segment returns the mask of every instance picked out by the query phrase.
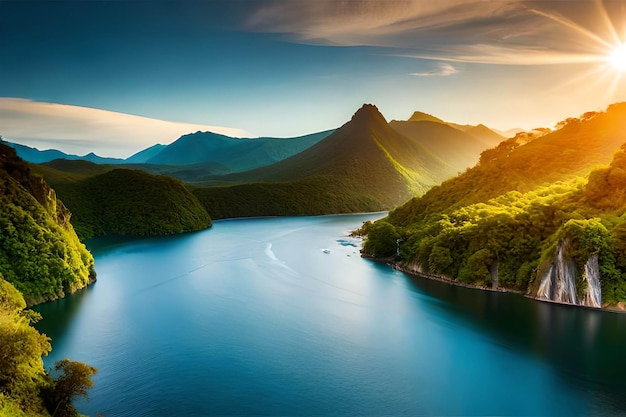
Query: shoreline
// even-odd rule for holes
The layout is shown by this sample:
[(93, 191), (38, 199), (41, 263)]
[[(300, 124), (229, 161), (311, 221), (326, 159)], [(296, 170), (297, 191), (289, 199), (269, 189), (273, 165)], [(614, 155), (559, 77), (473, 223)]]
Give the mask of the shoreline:
[(516, 294), (528, 299), (540, 302), (557, 305), (575, 308), (582, 308), (587, 310), (605, 312), (626, 314), (626, 303), (619, 305), (603, 307), (598, 308), (579, 304), (574, 304), (539, 298), (528, 295), (525, 291), (515, 290), (500, 287), (496, 288), (487, 287), (461, 282), (445, 277), (416, 271), (410, 268), (403, 266), (401, 262), (394, 261), (393, 258), (376, 258), (361, 254), (363, 258), (371, 260), (375, 262), (384, 263), (393, 269), (403, 272), (410, 276), (436, 281), (451, 285), (473, 289), (501, 293), (507, 293)]

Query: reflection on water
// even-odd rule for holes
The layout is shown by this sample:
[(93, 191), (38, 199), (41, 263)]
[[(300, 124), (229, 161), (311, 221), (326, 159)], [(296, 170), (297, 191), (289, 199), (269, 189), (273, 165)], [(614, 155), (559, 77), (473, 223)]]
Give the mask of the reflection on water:
[(122, 241), (113, 239), (89, 242), (95, 254), (99, 282), (89, 290), (39, 307), (45, 319), (37, 326), (54, 338), (52, 354), (44, 360), (48, 366), (64, 356), (87, 362), (99, 369), (89, 403), (81, 404), (80, 411), (93, 415), (100, 412), (108, 417), (132, 415), (498, 415), (610, 415), (626, 410), (621, 376), (625, 375), (626, 315), (546, 304), (512, 294), (484, 292), (408, 276), (381, 264), (359, 258), (357, 240), (347, 236), (365, 220), (382, 216), (366, 215), (299, 218), (247, 219), (218, 222), (209, 231), (165, 238)]
[(432, 302), (432, 307), (449, 316), (485, 333), (496, 343), (506, 348), (517, 350), (526, 355), (537, 357), (555, 369), (565, 382), (573, 384), (584, 390), (592, 390), (602, 403), (599, 407), (611, 405), (612, 411), (626, 410), (626, 362), (624, 358), (626, 350), (626, 315), (622, 313), (596, 310), (536, 301), (518, 295), (484, 291), (451, 285), (410, 275), (410, 280), (418, 291), (428, 294), (439, 302)]

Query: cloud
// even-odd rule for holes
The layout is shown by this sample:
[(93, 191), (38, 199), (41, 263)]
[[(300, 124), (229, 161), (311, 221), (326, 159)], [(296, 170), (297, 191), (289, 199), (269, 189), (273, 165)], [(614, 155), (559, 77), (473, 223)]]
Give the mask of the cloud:
[(423, 72), (411, 73), (411, 75), (424, 77), (431, 76), (448, 76), (459, 72), (455, 67), (450, 64), (446, 63), (440, 63), (436, 69), (429, 71)]
[(55, 148), (68, 153), (84, 154), (94, 152), (101, 156), (127, 157), (136, 152), (158, 143), (168, 144), (184, 134), (199, 131), (208, 131), (238, 137), (250, 136), (246, 131), (233, 128), (167, 121), (97, 109), (68, 105), (33, 101), (19, 98), (0, 98), (0, 134), (6, 140), (43, 149)]
[(605, 2), (593, 0), (567, 1), (555, 1), (441, 0), (433, 3), (420, 0), (352, 1), (318, 0), (313, 2), (275, 0), (264, 2), (245, 22), (250, 30), (285, 34), (291, 41), (338, 46), (368, 46), (380, 48), (382, 52), (391, 55), (452, 62), (464, 62), (500, 65), (537, 65), (587, 62), (600, 59), (609, 47), (618, 41), (617, 33), (626, 33), (622, 25), (626, 25), (626, 9), (616, 2)]

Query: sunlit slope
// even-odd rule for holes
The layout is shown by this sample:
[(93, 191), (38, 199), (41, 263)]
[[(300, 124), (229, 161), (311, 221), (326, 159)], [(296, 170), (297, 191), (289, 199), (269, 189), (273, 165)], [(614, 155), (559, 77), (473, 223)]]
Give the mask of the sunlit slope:
[(392, 129), (374, 105), (365, 105), (357, 111), (350, 121), (322, 141), (301, 153), (278, 163), (231, 177), (238, 182), (282, 182), (321, 177), (347, 191), (360, 193), (373, 197), (387, 207), (397, 204), (415, 194), (421, 194), (431, 187), (454, 174), (456, 170), (420, 145)]
[(70, 222), (71, 214), (59, 199), (53, 189), (39, 176), (34, 174), (27, 163), (20, 159), (12, 148), (0, 143), (0, 274), (23, 294), (28, 304), (33, 304), (55, 299), (82, 288), (95, 279), (94, 264), (92, 256), (78, 238)]
[[(92, 164), (82, 161), (54, 161), (46, 166), (34, 166), (55, 188), (73, 214), (73, 223), (77, 231), (82, 238), (106, 235), (124, 235), (135, 236), (166, 235), (203, 229), (211, 225), (211, 218), (196, 198), (181, 181), (165, 176), (150, 174), (140, 170), (116, 168)], [(59, 171), (49, 165), (65, 167), (66, 171)], [(74, 172), (67, 172), (73, 168)]]
[(596, 113), (587, 113), (580, 118), (567, 119), (559, 130), (535, 138), (530, 134), (521, 133), (482, 153), (479, 164), (466, 172), (435, 187), (421, 198), (416, 198), (395, 210), (391, 215), (392, 219), (399, 224), (408, 224), (442, 212), (447, 209), (488, 200), (510, 191), (528, 192), (540, 185), (587, 175), (598, 164), (606, 164), (610, 162), (614, 153), (626, 139), (626, 103), (611, 105), (606, 112)]
[(626, 299), (626, 263), (624, 253), (626, 230), (626, 148), (620, 145), (626, 141), (626, 104), (611, 105), (605, 113), (587, 113), (580, 118), (565, 120), (557, 132), (539, 131), (537, 135), (521, 134), (482, 154), (480, 164), (396, 209), (385, 219), (363, 229), (368, 237), (364, 252), (373, 256), (393, 256), (396, 252), (396, 239), (401, 239), (401, 261), (408, 269), (478, 286), (514, 289), (542, 299), (593, 307), (622, 306)]
[(428, 121), (391, 121), (390, 126), (397, 131), (407, 137), (412, 139), (449, 164), (457, 168), (457, 173), (476, 164), (477, 163), (481, 152), (489, 147), (482, 141), (464, 132), (443, 123)]

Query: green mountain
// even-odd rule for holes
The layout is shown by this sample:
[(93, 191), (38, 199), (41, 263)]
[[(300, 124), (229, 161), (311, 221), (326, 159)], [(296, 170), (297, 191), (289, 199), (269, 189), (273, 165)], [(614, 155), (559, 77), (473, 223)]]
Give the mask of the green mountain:
[[(269, 166), (237, 174), (222, 177), (220, 181), (240, 184), (230, 187), (198, 188), (193, 190), (209, 211), (223, 208), (217, 216), (240, 215), (244, 212), (253, 213), (255, 209), (262, 208), (265, 215), (298, 214), (313, 214), (381, 210), (392, 207), (415, 194), (420, 194), (456, 172), (456, 168), (445, 163), (419, 144), (391, 128), (375, 106), (365, 104), (347, 123), (323, 140), (298, 154)], [(248, 206), (239, 208), (239, 203)]]
[(84, 287), (95, 280), (94, 263), (92, 256), (78, 238), (70, 222), (71, 213), (57, 197), (55, 191), (39, 176), (33, 173), (28, 164), (18, 157), (12, 148), (0, 142), (0, 231), (0, 273), (21, 292), (29, 305), (55, 299)]
[(623, 259), (626, 233), (625, 196), (626, 148), (622, 147), (626, 125), (626, 103), (609, 106), (605, 113), (592, 112), (564, 121), (558, 131), (538, 130), (532, 133), (521, 133), (482, 154), (478, 165), (390, 212), (388, 217), (376, 223), (365, 225), (362, 232), (368, 236), (363, 253), (377, 258), (396, 255), (396, 239), (401, 239), (399, 263), (405, 269), (471, 285), (520, 291), (541, 299), (595, 307), (620, 306), (626, 299), (626, 263)]
[(282, 139), (265, 137), (251, 139), (230, 137), (210, 132), (198, 132), (183, 136), (171, 144), (166, 146), (153, 156), (144, 161), (144, 163), (154, 165), (191, 165), (211, 163), (219, 163), (225, 166), (232, 172), (237, 172), (249, 170), (273, 163), (298, 153), (304, 150), (328, 136), (333, 131), (327, 131), (299, 137)]
[(200, 230), (211, 226), (211, 218), (205, 210), (182, 182), (170, 177), (152, 174), (139, 170), (92, 164), (84, 161), (65, 161), (61, 160), (33, 167), (52, 184), (74, 214), (73, 223), (82, 239), (105, 235), (147, 236), (156, 235), (165, 235)]

